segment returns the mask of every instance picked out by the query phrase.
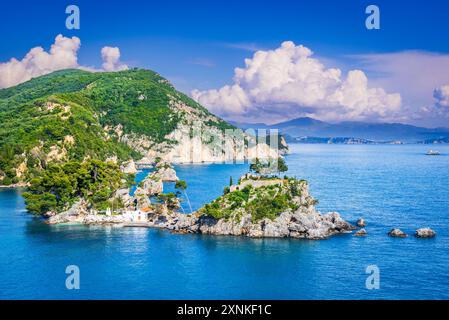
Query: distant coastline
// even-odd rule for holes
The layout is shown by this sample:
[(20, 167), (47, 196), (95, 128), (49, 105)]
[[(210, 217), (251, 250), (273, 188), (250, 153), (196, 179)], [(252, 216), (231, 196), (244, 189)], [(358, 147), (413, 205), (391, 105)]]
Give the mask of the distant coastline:
[(307, 117), (302, 117), (270, 125), (263, 123), (244, 123), (230, 122), (234, 125), (243, 129), (277, 129), (285, 138), (288, 143), (329, 143), (352, 144), (404, 144), (417, 143), (422, 144), (449, 143), (449, 128), (429, 128), (399, 123), (377, 123), (349, 121), (334, 123), (326, 122)]
[(379, 141), (359, 138), (349, 137), (318, 137), (310, 136), (298, 137), (294, 137), (286, 136), (286, 141), (290, 144), (334, 144), (357, 145), (399, 145), (422, 144), (443, 144), (441, 145), (449, 144), (449, 138), (444, 138), (421, 140), (423, 141), (410, 142), (398, 140), (383, 141)]

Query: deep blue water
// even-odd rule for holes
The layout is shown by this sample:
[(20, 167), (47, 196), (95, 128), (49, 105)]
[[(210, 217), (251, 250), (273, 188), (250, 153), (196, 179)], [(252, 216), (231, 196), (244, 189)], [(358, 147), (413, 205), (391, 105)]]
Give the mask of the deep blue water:
[[(424, 156), (428, 147), (417, 145), (391, 146), (292, 145), (293, 154), (288, 156), (289, 174), (309, 180), (312, 194), (320, 200), (319, 209), (323, 211), (338, 211), (351, 222), (362, 216), (367, 220), (367, 238), (359, 238), (348, 234), (321, 241), (312, 241), (281, 239), (251, 239), (236, 237), (189, 235), (175, 235), (168, 232), (154, 229), (74, 226), (48, 226), (26, 213), (19, 190), (0, 190), (0, 299), (15, 299), (129, 298), (136, 299), (237, 299), (241, 298), (282, 299), (449, 299), (449, 146), (438, 146), (443, 156), (435, 157)], [(194, 209), (218, 196), (232, 174), (234, 181), (247, 170), (247, 165), (204, 165), (179, 165), (177, 174), (189, 184), (188, 193)], [(399, 227), (410, 234), (419, 227), (431, 227), (439, 233), (435, 239), (393, 239), (385, 235), (391, 227)], [(66, 265), (78, 265), (81, 272), (81, 290), (69, 290), (65, 289)], [(377, 265), (380, 270), (380, 290), (368, 290), (365, 286), (367, 265)]]

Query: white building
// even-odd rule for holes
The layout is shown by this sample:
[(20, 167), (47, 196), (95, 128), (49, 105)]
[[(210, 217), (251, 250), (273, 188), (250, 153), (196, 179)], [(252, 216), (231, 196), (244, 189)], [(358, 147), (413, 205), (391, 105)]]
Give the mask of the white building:
[(148, 220), (148, 215), (151, 210), (151, 209), (148, 207), (133, 211), (126, 211), (124, 215), (127, 222), (147, 222)]

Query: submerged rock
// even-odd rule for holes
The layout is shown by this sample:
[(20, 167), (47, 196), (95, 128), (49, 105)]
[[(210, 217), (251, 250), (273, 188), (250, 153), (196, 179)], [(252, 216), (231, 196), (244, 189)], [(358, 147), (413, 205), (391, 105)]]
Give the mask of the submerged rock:
[(361, 219), (358, 219), (356, 223), (358, 227), (362, 227), (362, 228), (366, 226), (366, 223), (364, 219), (363, 218), (359, 218)]
[(431, 238), (436, 236), (436, 232), (429, 228), (419, 228), (421, 229), (417, 229), (415, 233), (415, 237), (420, 238)]
[(407, 233), (406, 235), (404, 232), (397, 228), (395, 228), (393, 229), (388, 232), (388, 236), (393, 237), (400, 237), (404, 238), (407, 237)]
[(367, 236), (367, 233), (365, 229), (363, 228), (361, 229), (354, 234), (354, 236)]

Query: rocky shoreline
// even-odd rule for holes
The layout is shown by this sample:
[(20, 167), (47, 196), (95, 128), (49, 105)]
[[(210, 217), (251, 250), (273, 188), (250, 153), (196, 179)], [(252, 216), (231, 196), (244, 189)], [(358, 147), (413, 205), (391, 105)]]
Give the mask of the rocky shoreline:
[[(331, 236), (342, 233), (349, 233), (357, 229), (349, 223), (343, 220), (339, 214), (335, 212), (325, 214), (321, 214), (316, 212), (308, 214), (298, 212), (292, 213), (283, 213), (274, 220), (266, 219), (256, 222), (252, 222), (250, 216), (245, 216), (239, 221), (228, 221), (198, 214), (185, 214), (177, 212), (168, 212), (152, 215), (147, 222), (139, 224), (143, 227), (151, 227), (165, 229), (177, 233), (186, 234), (188, 233), (197, 234), (239, 236), (244, 236), (256, 238), (292, 238), (316, 240), (329, 238)], [(123, 215), (113, 215), (109, 216), (96, 214), (86, 214), (81, 211), (74, 211), (60, 214), (48, 218), (47, 224), (60, 224), (75, 223), (91, 225), (127, 224), (127, 221)], [(133, 226), (139, 226), (138, 223)]]
[[(163, 193), (163, 182), (175, 182), (179, 180), (173, 167), (169, 163), (162, 161), (156, 165), (156, 169), (140, 182), (133, 196), (129, 194), (130, 189), (121, 189), (116, 191), (114, 197), (124, 203), (125, 207), (117, 212), (108, 214), (101, 214), (93, 210), (87, 201), (81, 199), (74, 203), (69, 210), (60, 213), (48, 212), (44, 215), (47, 223), (52, 225), (63, 224), (108, 225), (143, 227), (164, 229), (174, 233), (237, 236), (242, 236), (254, 238), (290, 238), (315, 240), (326, 239), (337, 234), (351, 233), (355, 230), (360, 229), (353, 235), (364, 237), (368, 235), (366, 228), (366, 222), (362, 217), (356, 221), (355, 226), (343, 219), (338, 212), (320, 213), (315, 208), (315, 201), (309, 194), (307, 182), (295, 179), (265, 178), (258, 176), (245, 175), (240, 178), (238, 185), (232, 186), (231, 190), (240, 190), (248, 187), (253, 188), (253, 193), (262, 190), (268, 190), (280, 193), (297, 188), (295, 193), (288, 194), (295, 209), (289, 208), (273, 217), (267, 217), (255, 220), (253, 216), (240, 208), (235, 209), (231, 216), (220, 218), (215, 217), (206, 211), (207, 205), (199, 210), (190, 214), (178, 212), (180, 206), (178, 198), (171, 206), (161, 203), (152, 203), (150, 197), (157, 196)], [(151, 208), (145, 221), (136, 223), (129, 220), (125, 213), (131, 206), (136, 210), (140, 208)], [(415, 238), (432, 238), (436, 236), (436, 232), (429, 228), (416, 229)], [(387, 232), (389, 237), (404, 238), (408, 235), (396, 227)], [(230, 204), (223, 200), (225, 195), (216, 199), (220, 201), (221, 208)]]
[(27, 183), (23, 182), (19, 182), (19, 183), (8, 185), (0, 185), (0, 189), (9, 189), (22, 188), (26, 188), (30, 185)]
[[(130, 189), (121, 189), (116, 191), (114, 197), (124, 203), (124, 208), (110, 214), (101, 214), (92, 209), (89, 203), (82, 198), (73, 204), (69, 210), (60, 213), (48, 212), (44, 215), (47, 219), (48, 224), (114, 225), (165, 229), (174, 233), (237, 236), (243, 236), (253, 238), (290, 238), (316, 240), (326, 239), (337, 234), (351, 233), (355, 230), (360, 229), (353, 236), (364, 237), (368, 235), (366, 228), (366, 222), (362, 217), (356, 221), (355, 226), (343, 219), (338, 212), (320, 213), (315, 208), (316, 200), (310, 196), (307, 182), (303, 180), (246, 174), (240, 178), (238, 184), (230, 187), (224, 194), (195, 212), (188, 214), (179, 212), (180, 206), (179, 199), (174, 198), (171, 203), (152, 203), (152, 198), (163, 194), (163, 182), (179, 182), (176, 172), (170, 163), (162, 161), (155, 166), (155, 170), (140, 182), (133, 196), (129, 194)], [(287, 202), (282, 211), (272, 215), (259, 216), (254, 214), (254, 210), (270, 211), (269, 205), (273, 203), (282, 203), (282, 199)], [(138, 211), (144, 208), (146, 209), (145, 221), (130, 221), (126, 212), (130, 210)], [(432, 238), (437, 234), (429, 228), (422, 228), (415, 231), (416, 238)], [(396, 227), (387, 234), (391, 237), (404, 238), (406, 234)], [(253, 207), (253, 203), (264, 202), (267, 207)], [(241, 196), (246, 197), (246, 201), (242, 200)]]
[[(251, 194), (248, 198), (248, 204), (251, 204), (251, 197), (259, 197), (256, 202), (273, 193), (281, 194), (291, 201), (284, 211), (272, 216), (255, 219), (254, 215), (240, 208), (230, 211), (232, 216), (218, 218), (206, 212), (203, 208), (191, 214), (182, 213), (164, 204), (151, 204), (149, 197), (162, 192), (163, 181), (177, 181), (176, 173), (171, 166), (164, 164), (158, 166), (157, 170), (149, 174), (139, 185), (133, 197), (129, 196), (128, 191), (117, 193), (126, 204), (135, 204), (139, 207), (149, 206), (153, 209), (148, 213), (148, 219), (132, 226), (138, 226), (159, 228), (178, 233), (190, 233), (214, 235), (244, 236), (258, 238), (290, 238), (318, 240), (328, 238), (339, 233), (349, 233), (357, 228), (341, 218), (340, 214), (333, 212), (322, 214), (314, 209), (315, 200), (309, 195), (307, 182), (301, 180), (272, 178), (268, 179), (246, 175), (240, 179), (238, 187), (246, 188)], [(90, 225), (119, 224), (125, 225), (129, 222), (124, 214), (115, 214), (107, 215), (92, 213), (87, 202), (80, 200), (67, 211), (57, 214), (49, 214), (47, 223), (51, 224), (78, 223)], [(235, 191), (236, 195), (242, 191)], [(275, 202), (274, 198), (269, 200)], [(143, 197), (147, 201), (142, 201)]]
[(321, 214), (316, 212), (308, 214), (297, 212), (285, 212), (274, 220), (266, 219), (256, 222), (252, 222), (250, 215), (245, 216), (239, 221), (220, 219), (202, 215), (188, 215), (177, 213), (166, 215), (160, 215), (149, 221), (148, 226), (166, 229), (178, 233), (195, 233), (211, 235), (244, 236), (255, 238), (291, 238), (317, 240), (329, 238), (331, 236), (341, 233), (349, 233), (356, 228), (342, 219), (338, 213), (334, 212), (325, 214)]
[[(47, 219), (47, 223), (52, 225), (65, 224), (106, 225), (116, 225), (121, 228), (126, 226), (156, 228), (180, 234), (198, 234), (232, 236), (243, 236), (253, 238), (290, 238), (314, 240), (322, 240), (338, 234), (352, 233), (356, 227), (342, 219), (339, 213), (335, 212), (324, 214), (316, 212), (311, 214), (297, 213), (283, 213), (274, 220), (265, 219), (256, 223), (252, 222), (250, 216), (246, 216), (240, 221), (227, 221), (201, 215), (197, 213), (185, 214), (178, 212), (168, 212), (152, 215), (147, 222), (130, 224), (123, 215), (114, 215), (110, 216), (84, 213), (73, 212), (69, 213), (56, 215)], [(432, 238), (436, 236), (436, 232), (428, 228), (416, 229), (415, 238)], [(391, 237), (406, 238), (407, 234), (398, 229), (392, 229), (387, 235)], [(355, 236), (367, 236), (366, 230), (362, 229), (353, 234)]]

